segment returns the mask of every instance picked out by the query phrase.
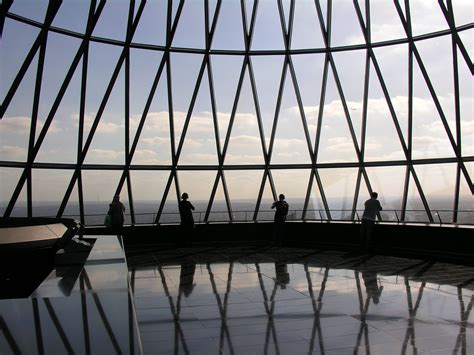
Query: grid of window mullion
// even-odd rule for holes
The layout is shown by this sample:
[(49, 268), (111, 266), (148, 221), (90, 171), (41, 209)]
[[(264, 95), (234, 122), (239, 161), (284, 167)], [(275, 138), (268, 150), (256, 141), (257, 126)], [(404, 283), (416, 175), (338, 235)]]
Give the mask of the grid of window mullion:
[[(474, 187), (472, 183), (471, 179), (467, 170), (461, 156), (459, 155), (459, 151), (456, 143), (453, 136), (445, 115), (438, 98), (425, 67), (421, 57), (417, 49), (415, 42), (412, 39), (410, 42), (410, 48), (414, 55), (432, 98), (441, 120), (456, 157), (458, 158), (461, 165), (461, 168), (467, 183), (471, 190), (471, 193), (474, 193)], [(408, 36), (408, 27), (407, 20), (403, 18), (403, 13), (398, 0), (395, 3), (400, 19), (405, 30)]]
[[(126, 52), (125, 57), (125, 74), (124, 91), (125, 99), (124, 105), (125, 117), (124, 115), (125, 123), (124, 122), (125, 129), (125, 160), (126, 164), (123, 173), (116, 190), (116, 194), (120, 194), (123, 186), (123, 177), (125, 176), (127, 183), (127, 188), (131, 222), (133, 226), (135, 223), (135, 219), (133, 195), (131, 180), (129, 169), (131, 161), (130, 150), (130, 47), (128, 44), (125, 48)], [(130, 37), (134, 16), (135, 0), (130, 0), (129, 14), (127, 24), (127, 38)]]
[[(457, 48), (457, 39), (453, 32), (452, 39), (453, 70), (454, 89), (455, 111), (456, 133), (456, 140), (459, 152), (458, 153), (461, 158), (462, 156), (462, 148), (461, 121), (460, 98), (459, 75)], [(453, 216), (452, 218), (453, 222), (457, 222), (459, 205), (460, 191), (461, 166), (458, 162), (456, 166), (456, 170), (455, 187), (453, 209)], [(455, 24), (454, 14), (451, 0), (447, 0), (448, 11), (445, 15), (450, 26), (451, 29)], [(440, 3), (442, 9), (444, 4)]]
[[(57, 213), (58, 218), (62, 216), (77, 180), (77, 184), (79, 205), (80, 219), (81, 223), (85, 225), (84, 204), (82, 182), (82, 171), (79, 165), (80, 158), (83, 146), (85, 111), (86, 102), (87, 80), (88, 64), (90, 41), (86, 40), (84, 48), (84, 51), (82, 55), (82, 68), (80, 100), (79, 117), (78, 131), (77, 150), (75, 171), (74, 172)], [(100, 13), (96, 13), (96, 0), (91, 0), (86, 29), (86, 33), (92, 33), (94, 27)], [(104, 0), (102, 1), (101, 10), (105, 4)]]
[[(96, 23), (105, 4), (103, 0), (99, 5), (94, 16), (94, 20), (89, 32), (84, 36), (83, 41), (76, 54), (63, 82), (45, 122), (33, 148), (33, 150), (31, 158), (34, 160), (39, 150), (53, 119), (63, 97), (75, 71), (80, 60), (83, 55), (86, 46), (88, 42), (88, 37), (91, 33)], [(25, 170), (21, 177), (16, 189), (5, 212), (5, 216), (8, 217), (17, 199), (25, 180), (27, 171), (25, 167)], [(74, 174), (70, 184), (70, 188), (71, 192), (76, 178), (76, 174)]]
[[(48, 7), (44, 22), (41, 26), (41, 29), (30, 49), (11, 86), (6, 95), (0, 108), (0, 117), (2, 119), (9, 105), (25, 75), (40, 47), (45, 44), (46, 38), (52, 23), (61, 6), (61, 2), (53, 2), (48, 5)], [(6, 8), (3, 9), (3, 3), (2, 6), (2, 10), (6, 13), (11, 4), (5, 4)], [(3, 24), (4, 17), (2, 17), (2, 22)]]
[(438, 2), (443, 13), (449, 26), (451, 34), (453, 40), (459, 48), (468, 67), (472, 75), (474, 75), (474, 65), (471, 60), (469, 55), (464, 45), (457, 32), (455, 25), (454, 13), (451, 0), (447, 0), (448, 10), (443, 2), (439, 0)]
[(32, 187), (31, 168), (35, 157), (34, 150), (34, 140), (35, 136), (40, 95), (45, 53), (49, 27), (54, 19), (59, 9), (61, 3), (49, 4), (45, 18), (45, 23), (40, 32), (37, 38), (33, 44), (14, 81), (0, 109), (0, 118), (2, 118), (9, 104), (38, 50), (40, 51), (37, 67), (34, 96), (32, 110), (32, 118), (30, 128), (29, 144), (27, 154), (27, 164), (19, 179), (8, 205), (4, 213), (4, 217), (9, 217), (26, 181), (27, 187), (27, 213), (28, 217), (32, 217)]
[(6, 16), (13, 2), (13, 0), (5, 0), (2, 2), (2, 6), (0, 16), (0, 38), (3, 34), (3, 29)]
[[(176, 189), (177, 197), (179, 201), (179, 183), (177, 183), (176, 165), (174, 131), (173, 107), (172, 96), (171, 78), (170, 59), (170, 49), (182, 11), (184, 4), (184, 0), (180, 1), (174, 20), (172, 18), (172, 12), (173, 2), (172, 0), (168, 0), (167, 13), (166, 49), (166, 51), (163, 56), (163, 59), (166, 65), (167, 90), (169, 123), (170, 131), (170, 145), (171, 149), (172, 165), (167, 183), (165, 187), (161, 201), (155, 219), (155, 223), (158, 224), (162, 214), (169, 192), (174, 177)], [(151, 105), (152, 97), (150, 92), (149, 100)], [(158, 85), (158, 77), (154, 79)]]

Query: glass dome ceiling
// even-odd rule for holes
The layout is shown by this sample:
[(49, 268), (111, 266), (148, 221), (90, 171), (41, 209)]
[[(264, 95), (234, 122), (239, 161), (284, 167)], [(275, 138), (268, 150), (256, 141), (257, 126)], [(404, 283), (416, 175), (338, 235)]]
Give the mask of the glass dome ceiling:
[(199, 211), (198, 221), (270, 220), (269, 203), (280, 193), (287, 195), (293, 219), (355, 220), (371, 191), (377, 191), (384, 209), (382, 220), (474, 223), (473, 202), (474, 153), (473, 54), (473, 6), (469, 0), (427, 1), (295, 1), (291, 0), (259, 1), (46, 1), (18, 0), (4, 1), (1, 22), (1, 74), (0, 145), (1, 213), (5, 216), (75, 216), (87, 224), (101, 223), (113, 194), (119, 193), (126, 205), (129, 223), (171, 222), (176, 217), (178, 196), (186, 190)]

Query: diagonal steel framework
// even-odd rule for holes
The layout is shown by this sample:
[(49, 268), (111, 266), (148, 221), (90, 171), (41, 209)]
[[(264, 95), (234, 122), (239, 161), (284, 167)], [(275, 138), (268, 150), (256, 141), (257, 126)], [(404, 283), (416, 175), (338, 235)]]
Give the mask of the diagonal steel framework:
[[(315, 190), (320, 197), (328, 220), (332, 219), (331, 208), (326, 192), (327, 187), (320, 174), (322, 169), (357, 168), (357, 176), (352, 196), (351, 220), (356, 220), (363, 184), (370, 194), (373, 188), (366, 168), (396, 166), (406, 168), (401, 203), (401, 221), (407, 220), (407, 207), (412, 189), (419, 197), (428, 219), (434, 221), (427, 193), (417, 171), (417, 166), (454, 163), (456, 167), (452, 221), (457, 222), (463, 184), (473, 194), (474, 188), (468, 165), (474, 161), (474, 156), (465, 156), (463, 149), (467, 144), (462, 127), (460, 80), (460, 66), (467, 66), (470, 73), (474, 72), (472, 61), (460, 35), (460, 31), (472, 31), (474, 23), (457, 26), (452, 0), (439, 1), (439, 10), (446, 21), (448, 29), (413, 37), (410, 1), (393, 0), (393, 4), (405, 33), (405, 38), (380, 42), (372, 42), (371, 2), (367, 0), (353, 0), (353, 5), (364, 39), (364, 44), (334, 47), (332, 39), (337, 30), (333, 25), (333, 0), (325, 2), (327, 14), (323, 14), (323, 4), (318, 0), (313, 1), (316, 12), (315, 22), (319, 24), (324, 44), (322, 48), (295, 49), (292, 44), (294, 28), (296, 0), (285, 2), (278, 0), (275, 4), (283, 42), (283, 50), (259, 50), (252, 47), (257, 18), (264, 12), (258, 0), (251, 2), (240, 0), (240, 16), (244, 50), (229, 50), (215, 49), (212, 45), (218, 23), (226, 20), (221, 15), (222, 0), (218, 0), (211, 6), (208, 0), (203, 1), (205, 47), (201, 48), (179, 48), (174, 43), (177, 28), (183, 25), (181, 13), (188, 2), (168, 0), (166, 7), (166, 45), (151, 45), (133, 42), (134, 35), (141, 19), (147, 1), (130, 1), (124, 41), (93, 36), (94, 30), (102, 14), (106, 1), (91, 0), (85, 32), (80, 33), (52, 26), (63, 1), (49, 2), (44, 20), (40, 23), (9, 11), (13, 2), (6, 0), (2, 6), (0, 29), (2, 34), (6, 21), (14, 21), (39, 28), (39, 32), (8, 89), (0, 107), (0, 117), (4, 117), (11, 103), (33, 62), (37, 58), (28, 145), (26, 161), (0, 161), (0, 168), (17, 168), (22, 171), (4, 212), (5, 217), (11, 216), (21, 193), (26, 191), (27, 215), (33, 217), (33, 169), (65, 169), (73, 172), (57, 212), (58, 217), (63, 215), (75, 189), (78, 195), (80, 219), (85, 224), (84, 195), (82, 175), (83, 170), (113, 170), (122, 172), (115, 190), (118, 194), (126, 190), (132, 224), (136, 224), (134, 194), (131, 170), (155, 171), (160, 170), (169, 172), (162, 198), (157, 207), (155, 222), (159, 224), (167, 201), (175, 199), (168, 194), (173, 185), (178, 201), (182, 187), (179, 181), (179, 171), (215, 171), (215, 177), (204, 216), (204, 222), (210, 221), (218, 190), (223, 191), (228, 222), (235, 221), (226, 176), (226, 171), (257, 170), (263, 171), (252, 219), (257, 221), (265, 194), (269, 191), (275, 200), (278, 194), (272, 174), (273, 170), (307, 169), (309, 173), (302, 215), (304, 221), (308, 216), (312, 196)], [(74, 74), (81, 70), (77, 155), (75, 163), (44, 163), (36, 161), (37, 155), (53, 122)], [(413, 110), (414, 94), (413, 68), (419, 68), (452, 150), (451, 157), (431, 159), (413, 159), (413, 122), (417, 119)], [(124, 79), (124, 130), (125, 164), (117, 165), (84, 164), (113, 89), (120, 74)], [(403, 160), (383, 161), (366, 161), (368, 112), (371, 71), (380, 86), (404, 156)], [(417, 45), (422, 40), (450, 35), (452, 43), (452, 57), (455, 123), (452, 130)], [(80, 39), (80, 45), (41, 128), (38, 122), (44, 77), (45, 57), (48, 50), (48, 33), (57, 33)], [(199, 93), (203, 90), (202, 81), (207, 79), (208, 84), (215, 148), (218, 163), (214, 165), (187, 165), (180, 163)], [(132, 163), (153, 101), (159, 94), (167, 98), (171, 165), (138, 165)], [(249, 81), (263, 164), (228, 164), (226, 160), (242, 95), (245, 78)], [(357, 158), (356, 162), (323, 163), (319, 161), (322, 149), (321, 136), (328, 118), (325, 109), (330, 74), (333, 78), (336, 92), (340, 99), (350, 142)], [(285, 90), (294, 94), (310, 162), (303, 164), (273, 164), (277, 129), (279, 124)], [(118, 46), (121, 51), (88, 135), (84, 132), (88, 87), (89, 45), (94, 42)], [(402, 133), (401, 122), (374, 49), (391, 46), (397, 44), (407, 44), (408, 78), (408, 115), (406, 136)], [(131, 48), (157, 51), (163, 54), (160, 61), (156, 63), (152, 84), (135, 133), (132, 138), (130, 125), (132, 96), (130, 88), (130, 68)], [(357, 134), (337, 65), (334, 60), (334, 52), (365, 50), (361, 131)], [(322, 81), (314, 84), (320, 87), (319, 108), (315, 137), (311, 136), (300, 87), (301, 78), (297, 78), (293, 56), (311, 53), (324, 53)], [(229, 122), (221, 144), (218, 109), (220, 104), (216, 97), (215, 75), (212, 66), (214, 55), (234, 55), (243, 59), (236, 87)], [(174, 78), (172, 74), (173, 53), (195, 54), (202, 57), (182, 129), (179, 137), (175, 128), (176, 120), (173, 93)], [(270, 132), (264, 132), (264, 113), (261, 108), (262, 91), (257, 89), (253, 57), (279, 55), (283, 60)], [(157, 87), (162, 80), (166, 80), (166, 93), (157, 93)], [(364, 14), (360, 2), (364, 2)]]

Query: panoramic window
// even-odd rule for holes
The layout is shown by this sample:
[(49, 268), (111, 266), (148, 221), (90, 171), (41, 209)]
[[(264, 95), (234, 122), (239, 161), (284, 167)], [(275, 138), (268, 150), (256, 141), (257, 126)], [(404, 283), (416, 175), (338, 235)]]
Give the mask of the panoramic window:
[(236, 222), (272, 220), (271, 203), (282, 192), (290, 205), (290, 220), (359, 220), (364, 201), (376, 190), (384, 209), (379, 220), (394, 222), (474, 223), (474, 81), (474, 16), (471, 1), (344, 1), (340, 0), (222, 1), (75, 1), (18, 0), (4, 1), (1, 21), (0, 152), (0, 213), (4, 216), (60, 216), (76, 218), (86, 225), (100, 225), (114, 194), (119, 194), (126, 208), (126, 224), (178, 223), (178, 200), (185, 191), (196, 208), (197, 222)]

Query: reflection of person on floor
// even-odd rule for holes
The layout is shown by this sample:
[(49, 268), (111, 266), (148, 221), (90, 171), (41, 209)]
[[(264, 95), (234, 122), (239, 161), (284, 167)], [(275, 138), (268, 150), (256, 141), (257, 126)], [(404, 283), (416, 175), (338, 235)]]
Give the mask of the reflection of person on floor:
[(196, 266), (196, 264), (191, 261), (188, 261), (181, 264), (180, 277), (179, 290), (180, 294), (183, 293), (187, 298), (191, 294), (195, 286), (195, 283), (193, 282)]
[(283, 289), (285, 289), (287, 284), (289, 284), (290, 280), (289, 274), (287, 270), (287, 264), (279, 262), (275, 263), (276, 283)]
[(370, 271), (365, 271), (367, 272), (362, 272), (362, 277), (366, 288), (367, 296), (368, 298), (372, 298), (374, 304), (378, 304), (383, 288), (383, 286), (379, 286), (378, 283), (377, 277), (377, 273)]
[(276, 208), (274, 219), (273, 241), (276, 245), (281, 246), (285, 235), (285, 221), (288, 213), (289, 207), (288, 203), (285, 201), (285, 197), (282, 193), (279, 196), (279, 201), (274, 202), (271, 207), (272, 209)]
[(361, 226), (360, 231), (360, 248), (373, 254), (375, 247), (375, 241), (373, 237), (373, 233), (375, 225), (376, 215), (382, 210), (382, 206), (377, 198), (379, 193), (373, 191), (370, 199), (365, 202), (365, 209), (363, 214)]

